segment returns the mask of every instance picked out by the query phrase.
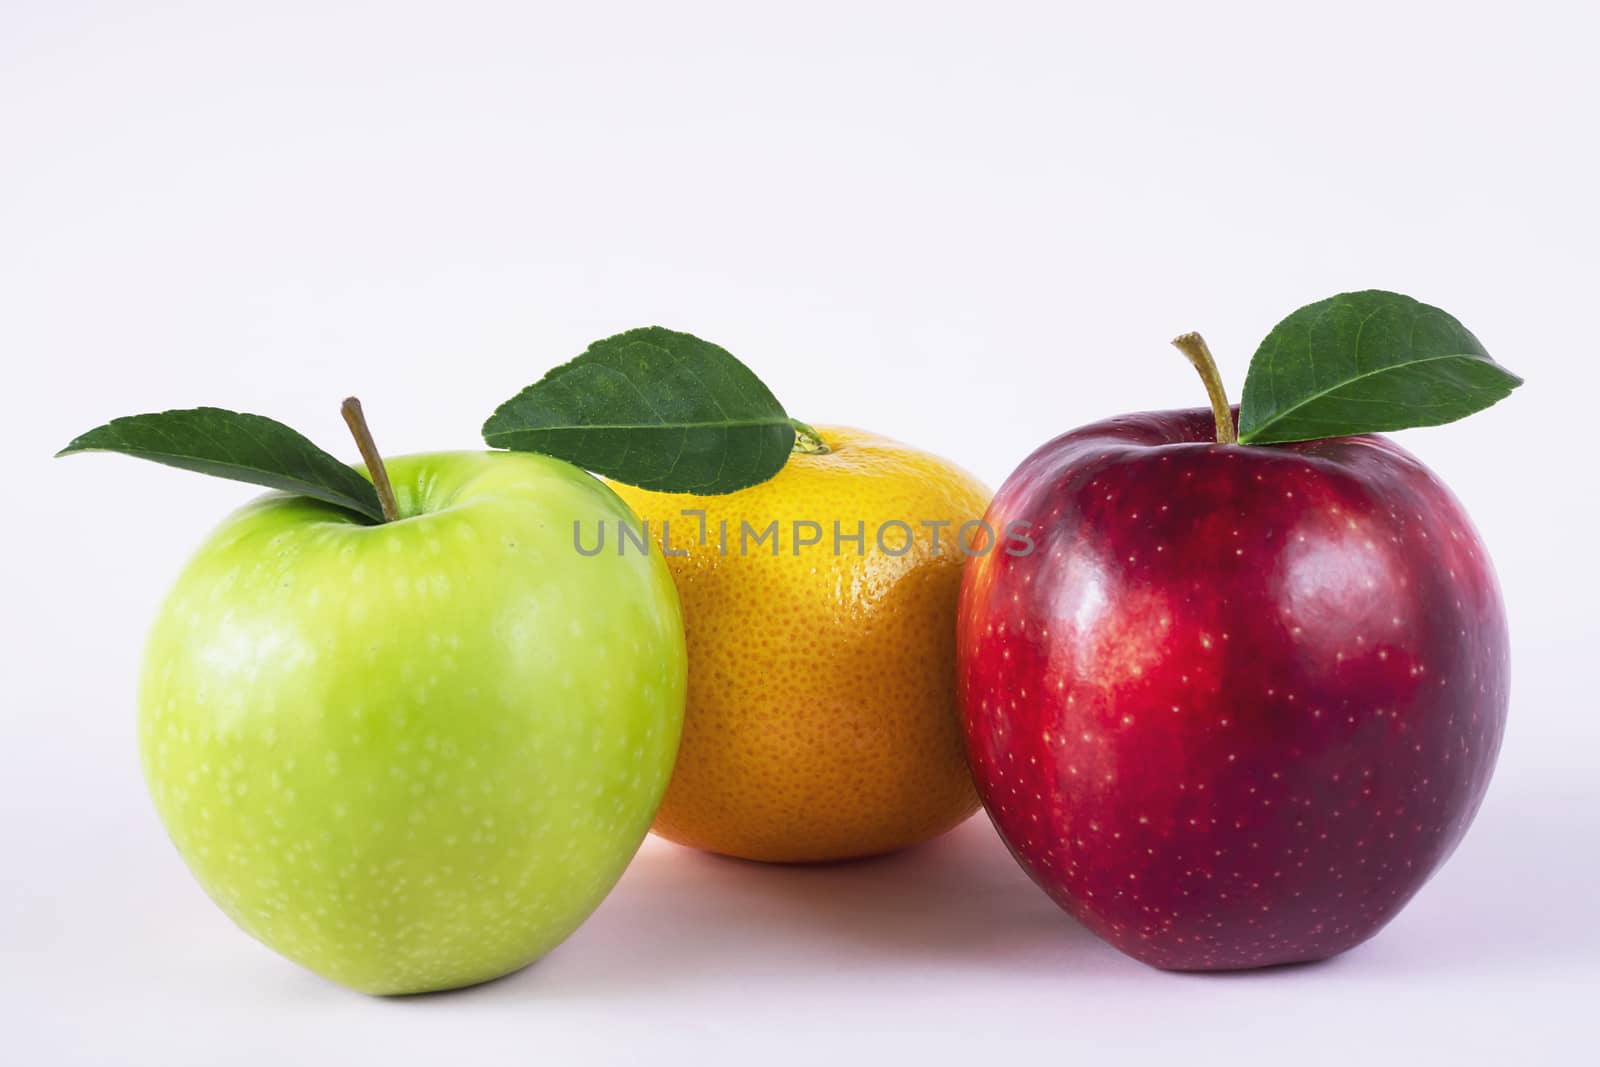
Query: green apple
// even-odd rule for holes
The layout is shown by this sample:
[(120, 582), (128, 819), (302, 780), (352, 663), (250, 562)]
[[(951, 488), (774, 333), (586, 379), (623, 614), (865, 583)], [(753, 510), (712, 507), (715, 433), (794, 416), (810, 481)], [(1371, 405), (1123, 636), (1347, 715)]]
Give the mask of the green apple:
[(677, 595), (662, 558), (635, 552), (585, 557), (574, 549), (574, 523), (637, 521), (601, 482), (565, 462), (522, 452), (422, 454), (387, 461), (400, 519), (371, 525), (346, 511), (302, 496), (269, 495), (233, 514), (198, 552), (168, 597), (150, 636), (140, 690), (139, 737), (144, 770), (159, 813), (176, 847), (209, 895), (246, 931), (296, 963), (353, 989), (386, 995), (438, 990), (481, 982), (521, 968), (572, 934), (614, 885), (647, 831), (670, 775), (681, 729), (687, 665)]

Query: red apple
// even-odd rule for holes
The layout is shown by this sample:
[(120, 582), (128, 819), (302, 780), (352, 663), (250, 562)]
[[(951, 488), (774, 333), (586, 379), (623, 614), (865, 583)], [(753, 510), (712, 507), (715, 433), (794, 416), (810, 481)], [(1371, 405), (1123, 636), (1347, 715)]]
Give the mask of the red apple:
[(1360, 436), (1272, 446), (1218, 444), (1211, 410), (1117, 417), (1058, 437), (1030, 456), (998, 491), (987, 524), (1028, 533), (969, 561), (958, 620), (959, 683), (972, 768), (987, 811), (1019, 862), (1062, 907), (1125, 953), (1157, 967), (1182, 970), (1237, 969), (1326, 958), (1367, 940), (1393, 918), (1456, 847), (1481, 803), (1499, 749), (1508, 701), (1507, 628), (1489, 557), (1458, 501), (1423, 464), (1384, 437)]

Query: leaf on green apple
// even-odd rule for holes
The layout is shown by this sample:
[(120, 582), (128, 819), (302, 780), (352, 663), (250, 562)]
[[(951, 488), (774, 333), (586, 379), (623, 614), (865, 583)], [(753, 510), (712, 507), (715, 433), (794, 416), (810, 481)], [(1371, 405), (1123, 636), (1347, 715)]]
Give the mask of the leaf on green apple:
[(1448, 313), (1397, 293), (1374, 290), (1342, 294), (1299, 309), (1280, 322), (1260, 345), (1249, 367), (1240, 409), (1239, 440), (1243, 445), (1291, 442), (1448, 423), (1487, 407), (1507, 396), (1522, 380), (1496, 363), (1467, 329)]
[(658, 327), (636, 329), (593, 343), (582, 355), (556, 368), (499, 407), (483, 426), (483, 436), (490, 446), (547, 454), (628, 484), (655, 491), (709, 494), (725, 494), (768, 480), (782, 468), (794, 447), (796, 428), (774, 396), (749, 368), (721, 347), (690, 335)]
[(89, 451), (117, 452), (188, 470), (308, 496), (344, 508), (379, 523), (384, 514), (374, 486), (361, 473), (325, 452), (296, 431), (270, 418), (209, 407), (119, 417), (72, 440), (57, 456)]

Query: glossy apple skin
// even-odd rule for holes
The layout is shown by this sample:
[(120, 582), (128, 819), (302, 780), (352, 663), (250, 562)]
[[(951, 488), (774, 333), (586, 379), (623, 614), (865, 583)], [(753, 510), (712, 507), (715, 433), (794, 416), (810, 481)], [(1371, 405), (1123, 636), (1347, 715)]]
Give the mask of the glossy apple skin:
[(1017, 859), (1058, 904), (1123, 952), (1157, 967), (1181, 970), (1239, 969), (1326, 958), (1368, 939), (1392, 918), (1454, 850), (1481, 804), (1500, 745), (1508, 702), (1507, 628), (1489, 557), (1457, 500), (1423, 465), (1387, 439), (1366, 436), (1280, 446), (1218, 446), (1209, 410), (1132, 415), (1095, 424), (1050, 441), (1025, 461), (998, 492), (986, 519), (996, 529), (1024, 521), (1035, 544), (1030, 555), (993, 551), (968, 563), (958, 615), (958, 674), (970, 760), (984, 805)]
[(569, 936), (607, 894), (642, 841), (668, 781), (680, 735), (687, 659), (675, 588), (659, 554), (581, 557), (572, 546), (573, 523), (632, 521), (626, 506), (598, 480), (558, 460), (514, 453), (453, 453), (388, 460), (403, 519), (366, 526), (334, 508), (300, 497), (269, 495), (231, 516), (193, 558), (164, 604), (149, 639), (140, 693), (139, 742), (147, 783), (173, 843), (207, 892), (240, 927), (293, 961), (353, 989), (388, 995), (473, 985), (523, 967)]

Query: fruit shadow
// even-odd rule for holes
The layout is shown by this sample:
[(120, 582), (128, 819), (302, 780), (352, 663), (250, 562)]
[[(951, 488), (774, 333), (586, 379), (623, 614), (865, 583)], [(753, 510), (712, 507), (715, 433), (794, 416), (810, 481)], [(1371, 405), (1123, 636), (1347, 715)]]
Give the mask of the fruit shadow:
[[(1088, 977), (1120, 983), (1161, 975), (1111, 949), (1055, 906), (1022, 872), (981, 813), (948, 834), (915, 849), (872, 859), (817, 865), (768, 865), (724, 858), (649, 839), (613, 894), (574, 936), (543, 960), (513, 975), (473, 989), (435, 996), (523, 1000), (604, 997), (629, 989), (689, 991), (697, 984), (724, 986), (731, 974), (752, 985), (786, 989), (798, 978), (872, 972), (887, 979), (941, 968), (1032, 974), (1070, 982)], [(1184, 985), (1337, 980), (1373, 974), (1405, 978), (1442, 978), (1466, 970), (1535, 966), (1584, 976), (1600, 961), (1600, 938), (1592, 924), (1574, 922), (1600, 894), (1600, 860), (1586, 844), (1600, 839), (1600, 817), (1582, 786), (1553, 783), (1521, 783), (1493, 792), (1458, 854), (1389, 927), (1365, 944), (1327, 961), (1228, 973), (1169, 973), (1161, 976)]]
[(1600, 813), (1595, 806), (1593, 787), (1578, 779), (1528, 777), (1493, 785), (1474, 824), (1454, 856), (1385, 931), (1348, 955), (1391, 973), (1420, 978), (1447, 976), (1473, 968), (1505, 972), (1533, 966), (1542, 974), (1568, 973), (1578, 981), (1590, 981), (1600, 964), (1600, 926), (1588, 919), (1600, 894)]
[(570, 941), (512, 982), (499, 983), (498, 992), (538, 990), (540, 996), (616, 992), (622, 985), (681, 988), (698, 980), (725, 982), (729, 972), (755, 983), (788, 984), (801, 974), (827, 975), (869, 969), (891, 974), (949, 963), (963, 967), (1038, 968), (1059, 974), (1133, 966), (1055, 906), (1022, 872), (981, 813), (954, 830), (919, 847), (886, 856), (830, 864), (772, 865), (714, 856), (651, 838), (609, 899)]
[(1393, 920), (1366, 942), (1330, 959), (1243, 971), (1182, 974), (1178, 977), (1215, 982), (1249, 982), (1323, 975), (1339, 978), (1376, 973), (1399, 980), (1446, 980), (1469, 972), (1567, 974), (1586, 982), (1600, 965), (1600, 926), (1570, 918), (1589, 914), (1600, 895), (1600, 855), (1586, 844), (1600, 841), (1600, 816), (1585, 784), (1555, 780), (1507, 782), (1493, 789), (1459, 849)]

